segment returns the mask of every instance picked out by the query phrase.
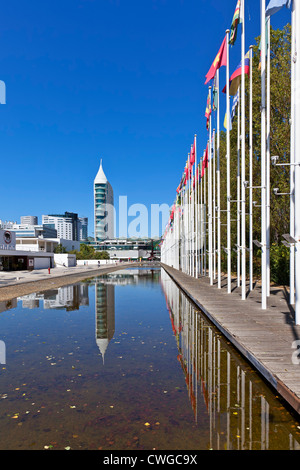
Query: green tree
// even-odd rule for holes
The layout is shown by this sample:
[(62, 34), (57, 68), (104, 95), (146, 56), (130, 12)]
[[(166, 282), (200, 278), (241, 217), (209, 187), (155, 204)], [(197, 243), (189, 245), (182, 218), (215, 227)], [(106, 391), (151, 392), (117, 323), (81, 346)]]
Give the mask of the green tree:
[(61, 244), (59, 244), (55, 247), (54, 252), (55, 253), (67, 253), (67, 251), (65, 247)]
[[(290, 123), (291, 91), (290, 87), (291, 81), (290, 73), (291, 65), (291, 25), (287, 25), (281, 30), (275, 30), (271, 28), (271, 75), (270, 79), (271, 111), (270, 151), (271, 155), (279, 155), (281, 163), (288, 163), (290, 156)], [(271, 277), (274, 282), (281, 282), (283, 278), (287, 279), (289, 256), (288, 251), (281, 246), (282, 234), (289, 233), (289, 196), (276, 196), (273, 189), (278, 187), (281, 193), (290, 193), (290, 183), (289, 166), (270, 166), (270, 210), (271, 228), (270, 235)], [(253, 52), (253, 186), (261, 186), (261, 83), (259, 39), (257, 37)], [(237, 144), (238, 140), (237, 113), (230, 134), (231, 197), (233, 201), (237, 199), (237, 180), (238, 158)], [(220, 157), (221, 195), (227, 195), (226, 172), (226, 133), (221, 131), (220, 142)], [(246, 180), (249, 180), (249, 81), (246, 77)], [(261, 209), (253, 207), (253, 238), (261, 240)], [(235, 247), (237, 236), (237, 204), (232, 202), (231, 209), (231, 238), (232, 247)], [(222, 197), (221, 205), (222, 240), (222, 245), (227, 246), (226, 219), (227, 199)], [(255, 248), (256, 257), (255, 264), (258, 274), (260, 267), (260, 252)], [(255, 189), (253, 193), (253, 198), (260, 206), (260, 189)], [(236, 253), (232, 251), (232, 265), (234, 271), (236, 267)], [(246, 207), (249, 208), (249, 191), (246, 190)], [(223, 266), (226, 271), (226, 255), (223, 251)], [(280, 272), (285, 274), (280, 277)]]
[(74, 250), (69, 253), (76, 254), (76, 259), (80, 260), (101, 259), (110, 259), (109, 254), (105, 251), (97, 251), (90, 245), (88, 245), (84, 243), (80, 244), (80, 251), (78, 251)]

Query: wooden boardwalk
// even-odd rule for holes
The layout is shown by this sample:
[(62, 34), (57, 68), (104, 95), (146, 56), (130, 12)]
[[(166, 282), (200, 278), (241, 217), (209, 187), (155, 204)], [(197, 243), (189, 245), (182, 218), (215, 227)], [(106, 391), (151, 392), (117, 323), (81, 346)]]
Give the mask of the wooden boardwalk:
[(219, 289), (216, 284), (210, 286), (208, 277), (196, 279), (168, 266), (161, 264), (165, 270), (176, 283), (210, 320), (255, 368), (275, 390), (277, 394), (281, 395), (296, 412), (300, 415), (300, 350), (298, 358), (296, 340), (300, 348), (300, 326), (295, 325), (293, 310), (289, 307), (287, 299), (288, 295), (283, 288), (271, 288), (271, 294), (268, 300), (268, 309), (262, 310), (261, 306), (261, 291), (258, 285), (250, 292), (246, 300), (241, 299), (240, 289), (235, 287), (233, 282), (232, 294), (227, 294), (226, 277), (222, 281), (223, 288)]

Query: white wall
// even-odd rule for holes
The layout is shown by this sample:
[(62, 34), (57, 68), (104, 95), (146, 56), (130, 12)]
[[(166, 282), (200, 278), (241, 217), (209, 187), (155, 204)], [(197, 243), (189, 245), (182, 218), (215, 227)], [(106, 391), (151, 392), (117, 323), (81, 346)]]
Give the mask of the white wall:
[(74, 254), (54, 254), (54, 262), (57, 267), (71, 267), (76, 266), (76, 255)]
[(119, 263), (119, 261), (117, 260), (77, 260), (77, 265), (80, 266), (97, 266), (99, 261), (100, 261), (100, 265), (115, 264)]
[(60, 238), (55, 238), (57, 239), (52, 239), (59, 243), (60, 244), (68, 251), (74, 251), (72, 250), (80, 251), (80, 242), (78, 241), (71, 240)]

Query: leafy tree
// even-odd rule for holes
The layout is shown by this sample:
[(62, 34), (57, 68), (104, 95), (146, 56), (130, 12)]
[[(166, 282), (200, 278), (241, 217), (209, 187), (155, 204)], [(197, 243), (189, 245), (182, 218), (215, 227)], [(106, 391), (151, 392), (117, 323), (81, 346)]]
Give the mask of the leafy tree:
[(54, 252), (54, 253), (58, 254), (59, 253), (67, 253), (67, 251), (65, 247), (61, 244), (59, 244), (55, 247)]
[(81, 244), (80, 245), (80, 251), (73, 250), (70, 253), (76, 254), (76, 259), (80, 260), (99, 259), (110, 259), (109, 254), (105, 251), (97, 251), (90, 245), (88, 245), (83, 243)]
[[(271, 72), (270, 83), (271, 106), (270, 117), (271, 121), (270, 142), (270, 155), (279, 155), (281, 163), (288, 163), (290, 158), (290, 133), (291, 79), (290, 75), (291, 63), (291, 25), (287, 25), (281, 30), (275, 30), (271, 27)], [(281, 243), (283, 233), (289, 233), (289, 196), (276, 196), (273, 189), (278, 187), (281, 193), (290, 193), (290, 183), (289, 166), (276, 166), (270, 165), (270, 218), (271, 222), (270, 237), (271, 277), (272, 281), (282, 283), (283, 279), (288, 280), (289, 260), (289, 250), (284, 249)], [(261, 83), (259, 39), (257, 37), (253, 52), (253, 186), (261, 186)], [(238, 140), (237, 112), (230, 135), (231, 196), (232, 200), (237, 200), (237, 180), (238, 158), (237, 144)], [(221, 195), (227, 194), (226, 173), (226, 133), (221, 131), (220, 140), (220, 157)], [(249, 180), (249, 81), (246, 76), (246, 180)], [(237, 203), (231, 203), (231, 238), (232, 248), (237, 242)], [(221, 199), (222, 247), (227, 245), (226, 220), (227, 199), (224, 195)], [(261, 240), (261, 209), (253, 207), (253, 238)], [(258, 274), (260, 267), (260, 251), (255, 248), (255, 265)], [(261, 189), (253, 189), (253, 199), (260, 205)], [(234, 271), (236, 267), (236, 253), (232, 251), (232, 265)], [(223, 251), (222, 256), (223, 267), (226, 271), (226, 255)], [(246, 207), (249, 208), (249, 191), (246, 189)], [(246, 231), (248, 235), (248, 216)]]

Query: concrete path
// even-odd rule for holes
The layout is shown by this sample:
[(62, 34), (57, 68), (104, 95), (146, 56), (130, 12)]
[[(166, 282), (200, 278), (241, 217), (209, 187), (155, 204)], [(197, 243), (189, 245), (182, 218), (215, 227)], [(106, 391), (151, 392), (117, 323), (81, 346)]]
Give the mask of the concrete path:
[(239, 288), (234, 287), (231, 294), (227, 294), (226, 279), (223, 279), (223, 287), (219, 290), (216, 284), (210, 286), (208, 277), (196, 279), (166, 265), (161, 265), (170, 276), (185, 293), (209, 319), (241, 353), (262, 375), (269, 383), (287, 402), (299, 415), (300, 411), (300, 357), (297, 352), (297, 344), (300, 349), (300, 326), (295, 326), (293, 310), (288, 306), (286, 290), (279, 288), (272, 287), (267, 310), (261, 310), (261, 291), (259, 285), (249, 294), (246, 300), (242, 300)]

